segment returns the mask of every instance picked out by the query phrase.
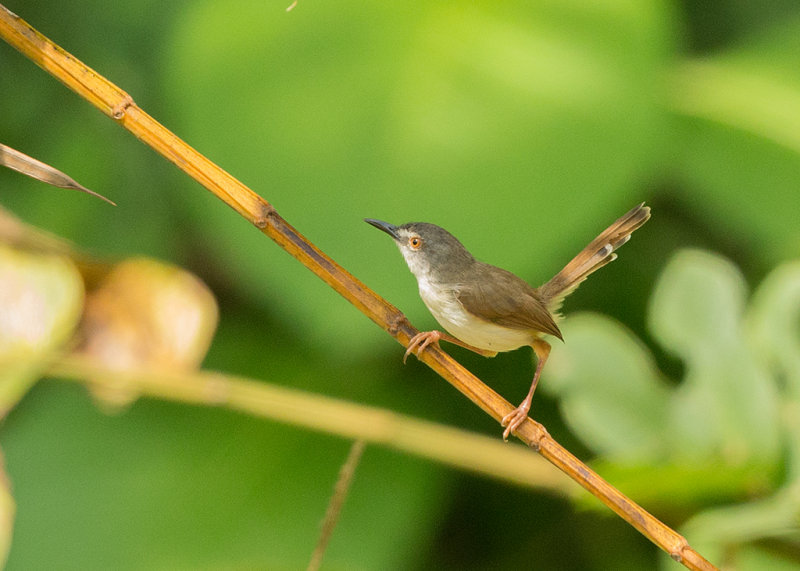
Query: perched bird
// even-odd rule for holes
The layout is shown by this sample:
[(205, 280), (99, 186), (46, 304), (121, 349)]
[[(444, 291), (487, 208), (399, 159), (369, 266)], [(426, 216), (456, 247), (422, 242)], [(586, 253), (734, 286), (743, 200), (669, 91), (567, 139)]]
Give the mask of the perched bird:
[(520, 405), (502, 419), (504, 440), (527, 418), (533, 395), (551, 348), (543, 336), (548, 334), (564, 341), (557, 324), (560, 318), (559, 310), (565, 297), (592, 273), (616, 258), (615, 250), (630, 239), (631, 233), (643, 225), (650, 217), (650, 208), (642, 203), (625, 214), (600, 234), (551, 279), (540, 287), (534, 288), (511, 272), (475, 259), (455, 237), (441, 227), (429, 223), (413, 222), (398, 226), (371, 218), (365, 221), (387, 233), (394, 239), (418, 283), (421, 298), (440, 325), (449, 333), (434, 331), (420, 332), (411, 339), (404, 356), (404, 363), (410, 353), (418, 354), (429, 345), (443, 339), (488, 357), (524, 346), (531, 346), (537, 357), (537, 364), (529, 392)]

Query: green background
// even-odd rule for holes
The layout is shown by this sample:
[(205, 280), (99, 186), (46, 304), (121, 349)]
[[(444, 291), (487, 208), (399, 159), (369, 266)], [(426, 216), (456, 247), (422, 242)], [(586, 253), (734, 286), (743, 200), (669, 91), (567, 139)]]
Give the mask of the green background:
[[(565, 313), (590, 310), (614, 316), (644, 340), (671, 386), (681, 382), (684, 359), (652, 342), (646, 310), (658, 276), (678, 249), (689, 246), (720, 252), (740, 268), (753, 288), (779, 263), (800, 256), (800, 44), (800, 4), (778, 0), (756, 3), (599, 0), (595, 2), (299, 2), (292, 12), (273, 1), (59, 2), (9, 0), (3, 4), (72, 54), (126, 90), (143, 109), (268, 200), (300, 232), (402, 311), (421, 329), (435, 326), (416, 293), (416, 283), (389, 239), (361, 220), (428, 221), (447, 227), (478, 257), (513, 271), (535, 285), (548, 279), (604, 227), (641, 200), (653, 206), (653, 218), (610, 264), (568, 299)], [(143, 254), (179, 263), (207, 281), (221, 305), (221, 324), (204, 367), (340, 397), (499, 436), (498, 426), (414, 358), (403, 368), (400, 347), (328, 287), (194, 182), (4, 43), (0, 47), (0, 142), (43, 160), (118, 203), (118, 208), (0, 170), (2, 206), (107, 261)], [(45, 380), (34, 389), (5, 422), (0, 437), (18, 509), (9, 569), (304, 568), (313, 547), (347, 441), (230, 413), (146, 400), (117, 416), (104, 415), (80, 387)], [(368, 447), (325, 561), (325, 569), (589, 569), (650, 568), (661, 559), (648, 541), (608, 513), (577, 508), (569, 501), (456, 471), (376, 447)], [(486, 360), (456, 348), (452, 353), (511, 402), (523, 398), (533, 368), (527, 349)], [(587, 461), (604, 449), (571, 432), (573, 417), (547, 387), (547, 369), (533, 412), (557, 439)], [(674, 509), (654, 492), (651, 508), (673, 526), (721, 498), (698, 495)]]

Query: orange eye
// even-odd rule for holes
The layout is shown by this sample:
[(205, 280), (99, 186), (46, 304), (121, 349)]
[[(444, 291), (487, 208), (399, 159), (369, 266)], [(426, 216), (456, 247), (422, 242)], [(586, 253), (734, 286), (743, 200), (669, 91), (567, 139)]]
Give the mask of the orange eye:
[(415, 250), (419, 250), (421, 248), (422, 244), (422, 239), (416, 236), (409, 238), (409, 244), (411, 248)]

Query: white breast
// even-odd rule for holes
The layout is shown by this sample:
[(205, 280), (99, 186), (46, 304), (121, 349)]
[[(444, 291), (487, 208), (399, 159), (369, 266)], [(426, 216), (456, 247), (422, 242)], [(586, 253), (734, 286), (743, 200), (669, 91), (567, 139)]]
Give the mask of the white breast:
[(472, 346), (487, 350), (500, 352), (513, 350), (522, 346), (531, 344), (535, 337), (531, 332), (524, 330), (508, 329), (470, 315), (458, 300), (455, 292), (450, 289), (446, 289), (424, 277), (417, 276), (420, 296), (429, 310), (442, 327), (449, 333), (460, 340)]

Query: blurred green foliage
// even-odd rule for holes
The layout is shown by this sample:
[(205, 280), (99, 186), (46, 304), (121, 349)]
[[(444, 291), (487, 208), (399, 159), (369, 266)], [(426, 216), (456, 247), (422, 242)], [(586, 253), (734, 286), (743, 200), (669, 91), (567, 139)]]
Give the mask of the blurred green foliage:
[(797, 544), (800, 539), (800, 472), (796, 471), (800, 453), (796, 418), (800, 380), (797, 366), (800, 355), (800, 265), (793, 261), (774, 270), (754, 294), (752, 304), (746, 303), (744, 279), (729, 261), (704, 252), (687, 250), (676, 255), (659, 278), (649, 307), (650, 327), (657, 341), (685, 363), (685, 375), (680, 385), (672, 387), (664, 381), (647, 349), (616, 321), (593, 313), (574, 316), (563, 328), (571, 342), (550, 361), (548, 389), (559, 395), (567, 423), (602, 458), (601, 471), (639, 500), (656, 507), (656, 513), (690, 514), (702, 506), (715, 506), (693, 516), (687, 525), (703, 554), (714, 561), (740, 564), (746, 552), (751, 559), (745, 568), (771, 568), (782, 560), (757, 543), (770, 540)]
[[(565, 321), (566, 345), (554, 347), (553, 362), (580, 346), (594, 357), (592, 375), (608, 374), (577, 400), (539, 394), (533, 412), (559, 440), (587, 459), (599, 453), (604, 475), (638, 500), (636, 481), (683, 494), (677, 510), (662, 506), (658, 490), (640, 490), (678, 528), (700, 510), (728, 509), (736, 487), (753, 472), (731, 473), (730, 462), (766, 467), (749, 497), (770, 497), (790, 459), (775, 431), (775, 395), (748, 395), (761, 372), (727, 324), (737, 323), (746, 282), (757, 284), (779, 263), (800, 256), (797, 183), (800, 179), (800, 4), (778, 0), (757, 3), (644, 1), (459, 3), (300, 3), (288, 14), (283, 3), (241, 0), (109, 3), (11, 0), (3, 4), (129, 93), (145, 110), (270, 201), (300, 231), (424, 328), (433, 324), (397, 251), (361, 218), (434, 221), (455, 233), (478, 257), (512, 270), (535, 284), (544, 281), (619, 214), (644, 199), (653, 206), (653, 218), (621, 252), (621, 259), (596, 275), (565, 303), (566, 316), (580, 308), (602, 312), (625, 323), (646, 342), (647, 303), (658, 276), (679, 246), (701, 247), (724, 253), (745, 275), (715, 258), (683, 273), (669, 266), (678, 289), (654, 293), (652, 356), (626, 332), (607, 348), (628, 344), (612, 362), (602, 350), (604, 338), (581, 340), (582, 318)], [(43, 382), (9, 416), (0, 435), (18, 511), (9, 568), (303, 568), (310, 554), (347, 442), (218, 411), (141, 401), (121, 416), (103, 416), (82, 390)], [(401, 349), (317, 279), (197, 185), (5, 44), (0, 44), (0, 129), (4, 143), (51, 164), (120, 204), (116, 210), (88, 197), (53, 191), (11, 172), (0, 172), (2, 204), (29, 222), (65, 237), (99, 258), (153, 255), (188, 267), (210, 284), (221, 305), (221, 326), (205, 365), (497, 434), (498, 427), (422, 365), (400, 366)], [(576, 511), (569, 503), (436, 467), (430, 463), (371, 448), (366, 453), (326, 559), (328, 569), (649, 568), (657, 561), (655, 547), (606, 512)], [(487, 361), (453, 348), (453, 352), (512, 402), (521, 399), (533, 368), (524, 350)], [(624, 416), (620, 401), (599, 389), (637, 373), (641, 382), (626, 393), (647, 414)], [(782, 344), (762, 321), (762, 353)], [(742, 569), (763, 567), (763, 552), (737, 561)], [(545, 370), (542, 386), (560, 391), (556, 371)], [(699, 473), (664, 465), (681, 456), (684, 468), (703, 460)], [(762, 536), (739, 527), (729, 534), (745, 541)], [(684, 317), (702, 337), (682, 337)], [(701, 520), (688, 520), (688, 530), (708, 530)], [(753, 519), (733, 512), (724, 521)], [(638, 469), (623, 459), (635, 452)], [(587, 437), (587, 417), (598, 431)]]

